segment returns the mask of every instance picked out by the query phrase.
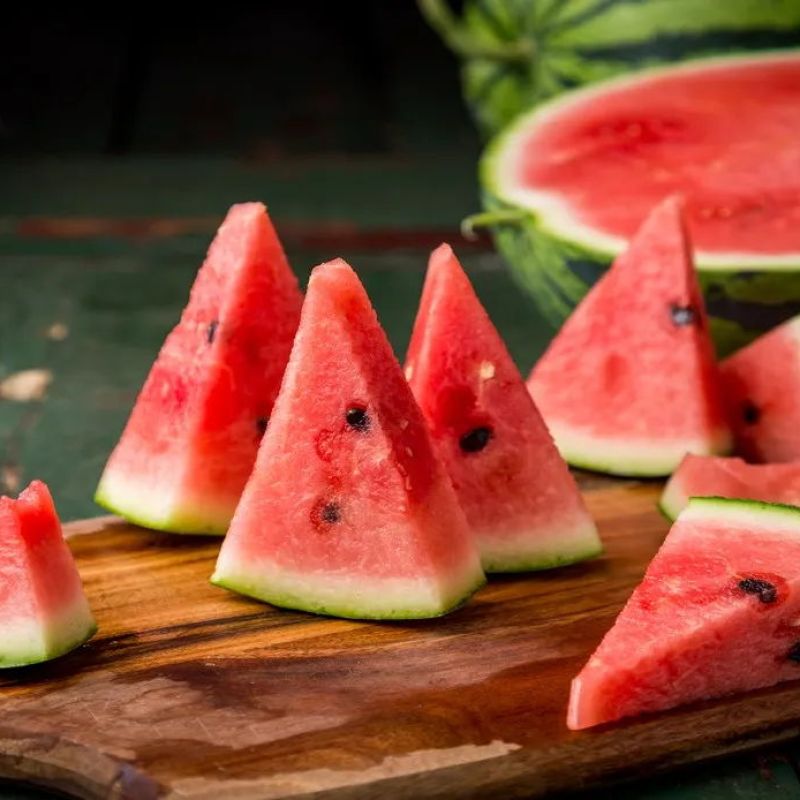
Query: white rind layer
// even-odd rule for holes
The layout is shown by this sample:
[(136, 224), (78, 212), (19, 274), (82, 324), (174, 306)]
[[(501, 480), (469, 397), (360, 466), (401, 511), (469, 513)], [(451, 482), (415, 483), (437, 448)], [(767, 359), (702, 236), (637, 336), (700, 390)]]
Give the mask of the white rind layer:
[(439, 616), (459, 605), (485, 583), (485, 577), (477, 561), (468, 565), (449, 581), (438, 580), (433, 575), (429, 578), (377, 578), (371, 581), (367, 576), (344, 573), (303, 573), (278, 566), (265, 559), (245, 563), (229, 549), (223, 547), (211, 581), (215, 584), (278, 606), (335, 616), (370, 619), (407, 619)]
[(560, 453), (568, 463), (574, 466), (622, 476), (658, 477), (667, 475), (673, 472), (687, 453), (699, 455), (718, 455), (726, 453), (730, 448), (730, 436), (727, 431), (721, 431), (712, 437), (701, 439), (670, 439), (660, 440), (652, 438), (611, 437), (596, 435), (584, 430), (576, 429), (548, 419), (548, 426)]
[(192, 500), (176, 497), (176, 492), (169, 487), (158, 487), (150, 483), (143, 483), (128, 475), (122, 475), (108, 468), (100, 480), (95, 496), (95, 502), (107, 509), (136, 524), (153, 529), (177, 533), (216, 535), (224, 535), (228, 528), (234, 509), (229, 506), (222, 507), (203, 500)]
[(800, 535), (800, 507), (767, 503), (753, 500), (710, 497), (690, 498), (685, 508), (679, 513), (680, 522), (691, 522), (727, 524), (734, 525), (738, 528), (746, 528), (749, 536), (757, 536), (762, 533), (773, 539), (776, 534)]
[(546, 569), (573, 563), (599, 555), (603, 549), (595, 524), (587, 512), (586, 516), (573, 517), (572, 521), (551, 525), (545, 530), (540, 528), (506, 531), (501, 534), (496, 530), (489, 532), (476, 531), (476, 536), (484, 569), (488, 572), (530, 571)]
[(70, 605), (57, 615), (45, 620), (28, 618), (2, 621), (2, 636), (0, 636), (0, 668), (23, 666), (48, 660), (63, 655), (81, 644), (91, 637), (97, 629), (85, 596), (81, 593)]
[(689, 499), (683, 487), (674, 476), (667, 482), (658, 505), (662, 511), (669, 519), (674, 521), (687, 504)]
[[(562, 240), (582, 244), (591, 249), (612, 257), (623, 251), (629, 242), (623, 237), (613, 235), (586, 224), (578, 217), (560, 194), (550, 191), (542, 191), (520, 185), (518, 181), (523, 152), (531, 129), (548, 124), (566, 109), (574, 107), (584, 101), (665, 76), (726, 69), (732, 64), (742, 67), (785, 61), (797, 61), (800, 50), (793, 50), (743, 54), (706, 58), (643, 70), (565, 93), (555, 99), (539, 105), (532, 111), (523, 115), (491, 145), (482, 167), (484, 182), (499, 199), (528, 209), (536, 215), (543, 230)], [(695, 262), (704, 269), (721, 270), (751, 266), (764, 270), (779, 270), (800, 264), (800, 252), (777, 254), (763, 254), (755, 252), (696, 250)]]

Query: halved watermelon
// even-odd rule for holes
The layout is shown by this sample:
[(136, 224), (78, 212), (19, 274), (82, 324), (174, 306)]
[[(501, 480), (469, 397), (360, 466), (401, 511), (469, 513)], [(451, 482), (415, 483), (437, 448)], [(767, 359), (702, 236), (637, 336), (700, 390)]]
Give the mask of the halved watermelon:
[[(563, 94), (521, 116), (488, 148), (480, 170), (489, 212), (481, 219), (493, 223), (498, 243), (517, 274), (555, 325), (560, 323), (627, 244), (651, 207), (676, 191), (687, 198), (687, 220), (695, 244), (697, 265), (709, 308), (714, 336), (723, 355), (800, 311), (800, 146), (796, 132), (800, 127), (800, 50), (704, 59), (636, 73)], [(635, 4), (621, 3), (620, 12), (627, 15)], [(715, 14), (725, 3), (692, 4), (712, 7)]]
[(465, 99), (483, 132), (495, 132), (544, 99), (572, 87), (663, 62), (678, 61), (700, 55), (800, 44), (800, 5), (794, 0), (727, 0), (723, 2), (699, 2), (695, 0), (561, 0), (553, 3), (534, 0), (467, 0), (456, 5), (448, 0), (418, 0), (418, 5), (436, 31), (462, 61), (461, 76)]
[(693, 498), (678, 518), (639, 585), (594, 654), (572, 684), (567, 725), (576, 730), (643, 713), (666, 709), (685, 703), (773, 685), (781, 681), (800, 678), (800, 632), (796, 624), (800, 614), (800, 508), (721, 498)]
[(660, 507), (666, 516), (674, 520), (692, 497), (709, 496), (748, 499), (781, 504), (800, 506), (800, 464), (750, 464), (738, 458), (699, 456), (688, 454), (668, 481), (660, 501)]
[(253, 472), (219, 555), (212, 582), (280, 606), (351, 618), (414, 618), (441, 615), (465, 601), (484, 581), (478, 553), (446, 472), (436, 455), (422, 416), (364, 290), (352, 269), (340, 259), (318, 267), (312, 273), (300, 324), (283, 384)]
[(721, 363), (721, 372), (724, 392), (738, 452), (753, 461), (782, 462), (800, 459), (800, 342), (800, 315), (769, 332)]
[(670, 474), (687, 451), (702, 454), (725, 453), (730, 441), (719, 391), (717, 371), (703, 302), (695, 276), (679, 201), (670, 197), (653, 210), (627, 249), (575, 310), (533, 370), (527, 384), (563, 456), (570, 464), (615, 474), (653, 476)]
[(79, 646), (95, 633), (96, 628), (73, 557), (63, 537), (60, 523), (49, 491), (43, 482), (35, 481), (15, 500), (0, 496), (0, 667), (22, 666), (55, 658)]
[(302, 296), (265, 208), (260, 202), (233, 206), (212, 243), (177, 327), (169, 334), (137, 400), (123, 434), (106, 467), (96, 493), (96, 502), (132, 521), (151, 528), (175, 532), (224, 534), (255, 460), (259, 443), (268, 422), (299, 320)]
[(425, 417), (480, 548), (484, 570), (496, 572), (542, 569), (578, 561), (598, 554), (602, 548), (595, 525), (584, 504), (574, 480), (556, 448), (505, 345), (480, 302), (451, 248), (444, 243), (432, 255), (406, 362), (406, 376)]

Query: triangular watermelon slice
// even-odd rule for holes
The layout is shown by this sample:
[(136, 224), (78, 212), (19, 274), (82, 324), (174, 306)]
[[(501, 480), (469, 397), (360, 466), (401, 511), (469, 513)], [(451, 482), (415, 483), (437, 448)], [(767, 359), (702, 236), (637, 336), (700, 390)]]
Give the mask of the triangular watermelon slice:
[(0, 496), (0, 667), (22, 666), (55, 658), (79, 646), (95, 633), (96, 628), (73, 557), (63, 537), (60, 523), (48, 488), (41, 481), (35, 481), (15, 500)]
[(406, 376), (423, 412), (481, 551), (484, 569), (495, 572), (541, 569), (578, 561), (598, 554), (602, 548), (596, 529), (565, 463), (559, 454), (512, 359), (451, 248), (442, 244), (432, 255), (405, 366)]
[(532, 371), (528, 386), (562, 454), (570, 464), (615, 474), (653, 476), (670, 474), (686, 452), (713, 454), (726, 452), (730, 441), (721, 400), (714, 357), (705, 310), (692, 263), (680, 202), (670, 197), (652, 211), (626, 250), (582, 301)]
[(693, 498), (678, 518), (639, 585), (594, 654), (572, 684), (567, 725), (575, 730), (646, 712), (662, 710), (693, 701), (769, 686), (782, 681), (800, 678), (800, 520), (800, 508), (749, 501), (715, 498)]
[(334, 261), (316, 268), (311, 276), (301, 321), (284, 381), (252, 474), (219, 555), (212, 582), (280, 606), (351, 618), (414, 618), (441, 615), (464, 601), (484, 582), (478, 553), (449, 479), (435, 452), (422, 416), (361, 284), (346, 262)]
[(702, 456), (687, 454), (666, 485), (660, 501), (660, 508), (669, 519), (675, 519), (691, 497), (709, 496), (757, 500), (766, 502), (800, 506), (800, 463), (770, 464), (749, 464), (739, 458)]
[(722, 362), (721, 369), (725, 397), (738, 451), (747, 458), (755, 461), (778, 462), (800, 460), (800, 331), (800, 315), (770, 331)]
[(169, 334), (137, 400), (123, 434), (106, 467), (95, 496), (98, 503), (132, 521), (151, 528), (177, 532), (224, 534), (252, 467), (275, 400), (299, 319), (302, 296), (265, 208), (260, 202), (233, 206), (219, 230), (193, 286), (190, 299), (177, 327)]

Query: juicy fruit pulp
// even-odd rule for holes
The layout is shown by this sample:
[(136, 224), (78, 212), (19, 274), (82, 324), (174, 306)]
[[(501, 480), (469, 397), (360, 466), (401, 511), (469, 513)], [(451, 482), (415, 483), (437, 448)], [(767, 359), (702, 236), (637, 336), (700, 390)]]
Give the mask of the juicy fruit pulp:
[(75, 648), (90, 638), (96, 629), (72, 555), (63, 537), (59, 520), (47, 487), (36, 480), (15, 501), (7, 497), (0, 497), (0, 632), (0, 667), (22, 666), (55, 658)]
[(717, 371), (704, 308), (693, 267), (679, 202), (671, 197), (654, 209), (629, 246), (573, 313), (530, 374), (528, 386), (564, 458), (574, 465), (621, 475), (667, 475), (674, 469), (687, 451), (703, 454), (725, 452), (730, 444), (719, 391)]
[(505, 157), (515, 166), (502, 174), (501, 196), (546, 215), (552, 229), (572, 237), (578, 230), (598, 246), (618, 251), (637, 229), (651, 207), (666, 196), (679, 191), (687, 197), (687, 219), (701, 263), (716, 254), (735, 264), (735, 254), (758, 255), (763, 264), (776, 257), (777, 263), (800, 262), (800, 227), (795, 223), (800, 209), (800, 145), (794, 132), (800, 128), (800, 52), (741, 59), (723, 59), (659, 71), (605, 85), (601, 96), (592, 91), (576, 93), (541, 109), (517, 128)]
[(800, 464), (749, 464), (739, 458), (708, 457), (687, 455), (666, 485), (660, 501), (661, 510), (671, 519), (675, 519), (691, 497), (708, 496), (757, 500), (767, 502), (800, 506)]
[(721, 371), (724, 392), (728, 405), (729, 419), (734, 432), (737, 450), (752, 461), (783, 462), (800, 459), (800, 405), (797, 399), (800, 394), (800, 317), (796, 317), (766, 334), (722, 362)]
[(476, 548), (448, 477), (436, 456), (423, 419), (360, 282), (347, 263), (335, 261), (314, 269), (285, 378), (253, 471), (220, 552), (212, 582), (280, 606), (352, 618), (409, 618), (437, 616), (463, 602), (484, 580)]
[(138, 398), (121, 439), (110, 458), (97, 491), (96, 502), (144, 526), (176, 532), (224, 534), (252, 467), (277, 394), (299, 319), (302, 296), (263, 204), (250, 203), (233, 206), (218, 232), (192, 288), (190, 299), (178, 325), (168, 336)]
[(575, 483), (548, 432), (513, 361), (450, 247), (442, 244), (431, 256), (425, 286), (406, 362), (406, 376), (427, 421), (435, 443), (448, 471), (481, 551), (484, 570), (498, 572), (548, 568), (594, 556), (601, 552), (601, 543)]
[(781, 681), (800, 678), (800, 634), (797, 627), (800, 604), (800, 509), (740, 500), (701, 498), (692, 500), (678, 518), (639, 585), (594, 654), (572, 684), (568, 716), (569, 728), (581, 729), (633, 715), (670, 708), (685, 703), (773, 685)]

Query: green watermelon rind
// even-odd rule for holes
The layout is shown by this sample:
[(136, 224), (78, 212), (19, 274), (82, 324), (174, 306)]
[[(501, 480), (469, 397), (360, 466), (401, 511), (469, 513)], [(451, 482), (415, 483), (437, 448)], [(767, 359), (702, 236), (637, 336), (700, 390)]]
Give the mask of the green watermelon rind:
[(677, 482), (677, 473), (667, 481), (657, 504), (658, 509), (667, 520), (671, 522), (675, 521), (683, 508), (688, 504), (690, 497)]
[[(595, 238), (584, 231), (567, 233), (556, 227), (545, 212), (522, 204), (504, 193), (501, 177), (505, 155), (517, 135), (528, 129), (545, 114), (580, 97), (600, 96), (611, 89), (648, 80), (659, 75), (735, 63), (800, 56), (800, 47), (787, 50), (705, 58), (654, 68), (596, 83), (562, 95), (538, 106), (520, 117), (488, 145), (480, 161), (479, 174), (487, 220), (498, 248), (509, 265), (516, 280), (534, 299), (546, 320), (557, 329), (589, 290), (590, 286), (606, 271), (625, 244), (621, 240), (612, 247), (602, 233)], [(707, 303), (712, 334), (720, 355), (725, 355), (743, 346), (760, 334), (800, 311), (800, 253), (788, 255), (779, 264), (755, 253), (752, 257), (709, 255), (702, 252), (695, 254), (698, 275)], [(490, 222), (493, 212), (499, 212), (496, 225)]]
[(40, 647), (32, 647), (29, 642), (16, 646), (12, 645), (6, 632), (0, 645), (0, 669), (9, 669), (23, 667), (50, 661), (68, 654), (90, 640), (96, 634), (98, 627), (82, 597), (77, 609), (69, 609), (64, 614), (62, 619), (53, 619), (47, 625), (43, 636), (50, 641)]
[(756, 512), (756, 514), (772, 515), (778, 520), (790, 522), (797, 526), (800, 534), (800, 507), (781, 503), (771, 503), (759, 500), (736, 498), (728, 498), (717, 496), (689, 497), (686, 508), (680, 513), (679, 517), (718, 519), (722, 516), (729, 514), (734, 518), (740, 518), (742, 514)]
[[(480, 547), (483, 569), (488, 573), (505, 573), (542, 571), (572, 565), (602, 555), (603, 546), (594, 523), (587, 513), (587, 519), (569, 529), (552, 533), (546, 546), (540, 542), (542, 538), (539, 532), (529, 535), (520, 535), (513, 538), (513, 546), (509, 546), (509, 539), (498, 539), (498, 543), (507, 547), (508, 553), (501, 553), (491, 545), (493, 537), (477, 536)], [(531, 552), (530, 548), (535, 548), (538, 542), (539, 546)]]
[(308, 593), (301, 591), (281, 590), (269, 585), (262, 577), (248, 577), (243, 574), (236, 574), (229, 568), (223, 576), (219, 567), (209, 581), (214, 585), (281, 608), (326, 616), (360, 620), (376, 620), (391, 621), (436, 618), (451, 613), (465, 604), (486, 582), (486, 577), (482, 572), (453, 592), (437, 607), (427, 607), (423, 605), (392, 605), (380, 610), (374, 606), (353, 600), (332, 600), (324, 602), (312, 599)]
[(548, 425), (564, 460), (571, 466), (621, 477), (655, 478), (670, 475), (679, 465), (686, 453), (701, 455), (725, 455), (729, 453), (732, 445), (730, 433), (726, 430), (710, 432), (707, 438), (700, 440), (670, 440), (645, 439), (635, 440), (623, 438), (594, 437), (584, 432), (575, 432), (551, 418)]
[[(229, 526), (230, 516), (211, 512), (204, 508), (200, 514), (196, 508), (172, 507), (168, 513), (149, 513), (147, 502), (133, 492), (129, 493), (124, 490), (125, 482), (104, 476), (97, 488), (94, 497), (95, 503), (131, 523), (147, 529), (176, 534), (216, 537), (224, 536)], [(213, 524), (209, 520), (218, 517), (218, 522)]]

